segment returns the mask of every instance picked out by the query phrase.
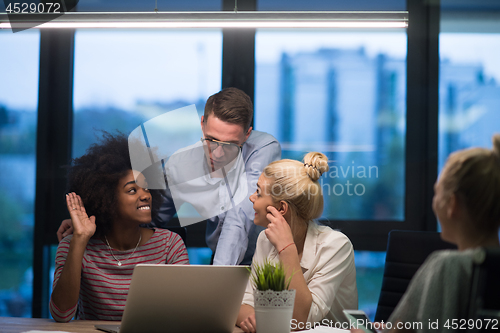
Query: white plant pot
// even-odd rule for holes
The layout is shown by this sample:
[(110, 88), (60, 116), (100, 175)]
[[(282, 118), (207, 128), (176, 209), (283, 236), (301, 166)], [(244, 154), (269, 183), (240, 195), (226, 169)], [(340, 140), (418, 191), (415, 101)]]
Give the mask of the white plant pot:
[(254, 290), (254, 305), (257, 329), (257, 333), (289, 333), (291, 329), (291, 322), (293, 314), (293, 310), (295, 297), (295, 290), (274, 291), (270, 290), (264, 291)]

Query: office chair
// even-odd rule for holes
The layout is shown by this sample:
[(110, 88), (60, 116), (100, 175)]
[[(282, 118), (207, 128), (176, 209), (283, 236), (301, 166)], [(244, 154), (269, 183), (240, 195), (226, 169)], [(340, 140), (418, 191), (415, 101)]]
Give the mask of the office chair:
[(410, 281), (416, 272), (429, 255), (436, 250), (451, 249), (456, 249), (456, 246), (441, 240), (440, 233), (436, 232), (410, 231), (404, 231), (394, 230), (389, 233), (388, 240), (386, 259), (380, 296), (375, 317), (376, 322), (382, 321), (386, 322), (399, 302), (406, 290)]
[(472, 327), (469, 332), (491, 332), (500, 330), (500, 248), (479, 248), (474, 255), (474, 259), (469, 308), (469, 314), (468, 318), (474, 320)]

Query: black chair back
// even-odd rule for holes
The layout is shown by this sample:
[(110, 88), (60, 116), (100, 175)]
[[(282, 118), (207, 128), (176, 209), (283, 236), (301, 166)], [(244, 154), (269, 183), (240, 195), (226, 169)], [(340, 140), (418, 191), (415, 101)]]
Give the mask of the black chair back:
[(469, 312), (469, 319), (475, 320), (470, 331), (477, 332), (498, 332), (500, 329), (500, 248), (478, 248), (474, 256), (474, 259)]
[(429, 255), (436, 250), (451, 249), (456, 249), (455, 245), (443, 241), (438, 232), (406, 231), (393, 230), (389, 233), (386, 258), (382, 286), (376, 313), (375, 318), (376, 322), (387, 321), (406, 290), (412, 278), (416, 272)]

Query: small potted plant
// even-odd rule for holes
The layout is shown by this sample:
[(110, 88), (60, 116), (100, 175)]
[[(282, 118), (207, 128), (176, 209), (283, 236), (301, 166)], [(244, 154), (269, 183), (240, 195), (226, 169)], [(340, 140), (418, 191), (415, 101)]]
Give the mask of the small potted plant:
[(261, 265), (254, 265), (254, 270), (251, 276), (251, 280), (255, 288), (254, 293), (254, 305), (257, 329), (257, 333), (290, 333), (290, 324), (293, 314), (293, 309), (295, 297), (295, 290), (289, 290), (289, 286), (291, 281), (291, 277), (286, 278), (285, 269), (281, 262), (275, 264), (268, 261)]

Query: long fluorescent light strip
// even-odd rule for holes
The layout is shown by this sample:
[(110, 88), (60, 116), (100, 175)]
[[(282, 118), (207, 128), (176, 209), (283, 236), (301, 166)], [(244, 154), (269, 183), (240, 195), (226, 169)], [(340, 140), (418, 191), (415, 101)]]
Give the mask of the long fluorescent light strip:
[[(313, 23), (303, 22), (277, 22), (273, 24), (272, 22), (226, 22), (216, 23), (218, 22), (209, 23), (205, 22), (201, 23), (191, 22), (187, 23), (177, 22), (97, 22), (77, 22), (73, 23), (65, 22), (59, 22), (53, 23), (49, 22), (35, 26), (35, 28), (126, 28), (217, 28), (406, 28), (407, 24), (396, 22), (317, 22)], [(0, 28), (7, 29), (11, 28), (10, 23), (0, 23)]]
[[(16, 28), (31, 27), (38, 23), (35, 28), (183, 28), (315, 28), (404, 28), (408, 26), (407, 12), (237, 12), (182, 12), (178, 13), (170, 12), (104, 13), (93, 13), (67, 12), (47, 22), (44, 19), (46, 15), (50, 18), (50, 14), (22, 14), (22, 17), (18, 17), (19, 21), (13, 23)], [(0, 28), (12, 28), (7, 15), (2, 13), (0, 17)]]

